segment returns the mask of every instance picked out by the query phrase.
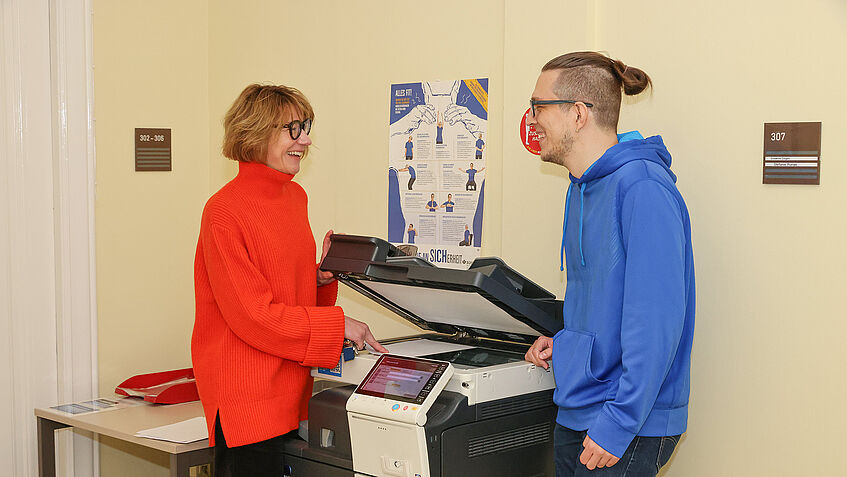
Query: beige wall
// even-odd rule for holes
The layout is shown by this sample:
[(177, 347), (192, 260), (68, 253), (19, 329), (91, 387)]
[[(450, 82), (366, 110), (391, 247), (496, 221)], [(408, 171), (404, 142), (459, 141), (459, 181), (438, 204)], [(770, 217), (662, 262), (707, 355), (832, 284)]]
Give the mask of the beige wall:
[[(692, 216), (698, 291), (697, 329), (693, 361), (690, 430), (665, 474), (683, 476), (835, 475), (842, 469), (835, 459), (846, 420), (837, 400), (847, 389), (837, 366), (847, 361), (841, 338), (847, 330), (841, 317), (839, 272), (847, 260), (839, 241), (847, 233), (844, 147), (837, 134), (847, 126), (839, 81), (847, 72), (843, 47), (847, 42), (847, 6), (839, 0), (804, 2), (686, 2), (647, 0), (622, 12), (619, 1), (346, 2), (228, 1), (152, 2), (154, 8), (134, 9), (134, 3), (95, 1), (95, 87), (98, 165), (97, 232), (101, 391), (109, 392), (120, 379), (135, 373), (190, 365), (189, 342), (193, 311), (191, 269), (200, 211), (206, 198), (235, 174), (235, 166), (220, 157), (221, 116), (247, 82), (283, 83), (301, 88), (315, 106), (314, 148), (297, 178), (309, 192), (311, 224), (318, 239), (330, 227), (340, 232), (385, 236), (388, 86), (393, 82), (479, 77), (490, 77), (489, 162), (483, 254), (497, 255), (561, 297), (564, 277), (557, 266), (566, 173), (524, 152), (517, 129), (541, 65), (555, 55), (571, 50), (601, 49), (647, 71), (655, 81), (655, 93), (626, 101), (620, 127), (664, 136)], [(823, 121), (822, 186), (761, 185), (762, 123), (766, 121)], [(145, 126), (174, 128), (174, 172), (133, 173), (131, 128)], [(369, 321), (379, 338), (407, 334), (414, 330), (345, 290), (339, 300), (349, 314)], [(164, 471), (154, 456), (128, 456), (113, 448), (104, 454), (104, 472), (133, 461), (148, 475)]]
[[(847, 162), (847, 147), (840, 136), (847, 126), (842, 79), (847, 75), (847, 3), (838, 0), (799, 2), (757, 0), (745, 2), (714, 1), (700, 2), (647, 1), (638, 6), (644, 14), (622, 15), (613, 1), (598, 2), (598, 44), (651, 73), (657, 86), (652, 99), (630, 110), (625, 123), (663, 134), (676, 161), (674, 166), (690, 208), (694, 232), (698, 308), (692, 376), (691, 428), (671, 469), (670, 475), (840, 475), (844, 468), (824, 455), (840, 455), (847, 416), (841, 407), (847, 388), (841, 369), (847, 360), (843, 339), (846, 331), (842, 272), (847, 261), (843, 238), (847, 232)], [(761, 185), (763, 121), (822, 121), (822, 178), (820, 186)]]
[[(205, 0), (172, 2), (160, 0), (145, 2), (94, 1), (95, 108), (97, 165), (96, 212), (96, 242), (100, 385), (101, 394), (107, 395), (124, 379), (136, 374), (191, 366), (189, 342), (193, 319), (193, 257), (202, 206), (209, 193), (208, 104), (208, 18)], [(167, 460), (158, 455), (118, 445), (117, 441), (103, 440), (101, 459), (103, 477), (159, 475), (166, 470)], [(134, 172), (133, 137), (135, 127), (172, 128), (173, 172)]]

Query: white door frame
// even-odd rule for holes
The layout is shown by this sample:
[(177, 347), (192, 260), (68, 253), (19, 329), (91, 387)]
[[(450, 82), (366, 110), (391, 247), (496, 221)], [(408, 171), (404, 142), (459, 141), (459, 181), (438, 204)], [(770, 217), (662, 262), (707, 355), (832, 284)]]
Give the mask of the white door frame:
[[(91, 0), (4, 0), (0, 6), (0, 191), (0, 425), (0, 473), (18, 476), (37, 476), (35, 417), (32, 408), (88, 399), (97, 394), (97, 361), (94, 226), (94, 158), (92, 88), (92, 39)], [(98, 475), (97, 445), (90, 435), (62, 431), (58, 446), (59, 475)]]
[[(88, 399), (98, 395), (95, 242), (95, 152), (93, 106), (93, 29), (91, 0), (49, 0), (50, 13), (51, 74), (53, 99), (54, 223), (57, 264), (57, 336), (58, 392), (59, 402), (70, 402)], [(99, 448), (92, 436), (75, 433), (73, 440), (73, 476), (99, 475)]]

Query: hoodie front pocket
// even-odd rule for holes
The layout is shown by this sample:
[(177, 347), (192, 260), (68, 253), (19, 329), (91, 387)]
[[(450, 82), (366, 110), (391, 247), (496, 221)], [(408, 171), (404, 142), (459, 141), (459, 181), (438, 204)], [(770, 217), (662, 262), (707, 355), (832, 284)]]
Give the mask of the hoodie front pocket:
[(590, 370), (591, 355), (594, 343), (594, 336), (587, 333), (568, 330), (563, 330), (554, 337), (553, 346), (553, 370), (556, 387), (554, 394), (554, 401), (559, 407), (567, 409), (575, 409), (587, 407), (605, 401), (611, 386), (611, 381), (595, 379)]

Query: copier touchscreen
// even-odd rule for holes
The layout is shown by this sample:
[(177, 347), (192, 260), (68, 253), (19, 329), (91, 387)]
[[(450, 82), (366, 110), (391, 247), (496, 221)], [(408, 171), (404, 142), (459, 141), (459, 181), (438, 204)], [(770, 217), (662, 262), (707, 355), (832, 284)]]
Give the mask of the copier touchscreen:
[(354, 393), (412, 403), (421, 404), (444, 373), (447, 364), (442, 362), (388, 355), (383, 355)]

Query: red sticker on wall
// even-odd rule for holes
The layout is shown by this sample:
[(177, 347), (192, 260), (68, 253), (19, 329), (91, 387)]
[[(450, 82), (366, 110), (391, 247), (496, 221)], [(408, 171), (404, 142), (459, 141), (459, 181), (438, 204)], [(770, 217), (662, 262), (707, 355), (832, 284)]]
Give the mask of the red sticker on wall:
[(538, 139), (538, 137), (533, 125), (528, 125), (527, 122), (532, 110), (528, 109), (523, 116), (520, 126), (520, 134), (522, 143), (527, 150), (533, 154), (540, 155), (540, 145)]

